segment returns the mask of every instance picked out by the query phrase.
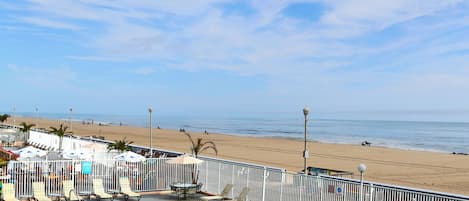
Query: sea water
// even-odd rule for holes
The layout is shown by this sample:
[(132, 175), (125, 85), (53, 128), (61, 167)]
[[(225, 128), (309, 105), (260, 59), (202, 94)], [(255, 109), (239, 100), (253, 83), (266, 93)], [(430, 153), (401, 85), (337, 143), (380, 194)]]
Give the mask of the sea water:
[[(469, 112), (374, 112), (370, 113), (362, 112), (342, 112), (328, 113), (314, 113), (308, 117), (307, 125), (308, 140), (331, 143), (348, 144), (359, 144), (365, 140), (372, 143), (372, 146), (379, 146), (403, 149), (444, 152), (469, 153)], [(209, 116), (167, 115), (153, 115), (153, 126), (168, 129), (179, 129), (183, 127), (186, 131), (231, 134), (245, 136), (270, 137), (304, 139), (304, 115), (300, 114), (266, 115), (226, 117)], [(97, 124), (129, 125), (147, 127), (149, 126), (148, 114), (142, 115), (119, 115), (73, 114), (73, 121), (93, 122)], [(69, 119), (68, 114), (40, 114), (42, 118), (60, 119), (65, 121)], [(25, 113), (20, 115), (33, 117), (37, 115), (30, 113)]]

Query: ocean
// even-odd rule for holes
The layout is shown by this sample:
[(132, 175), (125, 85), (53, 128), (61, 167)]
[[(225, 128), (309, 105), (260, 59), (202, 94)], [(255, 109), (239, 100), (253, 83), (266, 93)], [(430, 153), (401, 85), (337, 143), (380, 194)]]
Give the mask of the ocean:
[[(372, 146), (379, 146), (411, 150), (417, 150), (443, 152), (469, 153), (469, 111), (458, 112), (454, 111), (446, 112), (385, 112), (351, 112), (317, 113), (308, 116), (308, 140), (331, 143), (346, 144), (360, 144), (365, 140), (372, 143)], [(188, 132), (192, 131), (229, 134), (245, 136), (289, 138), (298, 139), (304, 139), (304, 117), (301, 112), (299, 114), (265, 115), (260, 115), (249, 117), (232, 117), (198, 116), (153, 115), (153, 127), (158, 127), (169, 129), (176, 129), (183, 128)], [(73, 114), (73, 121), (93, 121), (97, 123), (120, 125), (119, 124), (148, 127), (149, 123), (148, 114), (142, 115), (114, 115), (92, 114)], [(68, 119), (70, 114), (40, 114), (38, 117), (56, 119)], [(17, 115), (35, 117), (34, 113), (23, 113)]]

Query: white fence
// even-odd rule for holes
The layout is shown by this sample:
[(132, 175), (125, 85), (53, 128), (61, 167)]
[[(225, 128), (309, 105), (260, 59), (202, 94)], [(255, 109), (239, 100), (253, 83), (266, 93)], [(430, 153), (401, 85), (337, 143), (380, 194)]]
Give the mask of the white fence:
[[(360, 182), (356, 180), (321, 176), (311, 176), (289, 173), (281, 170), (246, 164), (207, 158), (202, 158), (205, 162), (196, 167), (189, 165), (166, 164), (166, 158), (154, 158), (139, 163), (111, 160), (83, 161), (68, 160), (64, 161), (13, 161), (9, 165), (5, 175), (1, 177), (2, 182), (15, 184), (17, 198), (28, 198), (33, 196), (32, 182), (40, 182), (44, 184), (46, 193), (50, 195), (63, 194), (62, 182), (66, 180), (73, 180), (76, 192), (84, 194), (93, 192), (93, 179), (102, 179), (105, 189), (109, 192), (119, 192), (119, 177), (128, 177), (132, 189), (139, 192), (148, 191), (169, 190), (171, 184), (177, 182), (191, 183), (193, 172), (198, 169), (199, 175), (198, 182), (203, 184), (202, 191), (216, 193), (221, 191), (226, 184), (233, 184), (233, 189), (230, 197), (236, 197), (244, 187), (249, 187), (250, 191), (247, 200), (260, 201), (359, 201)], [(405, 188), (365, 182), (364, 187), (364, 201), (468, 201), (468, 197)], [(89, 170), (87, 165), (91, 165)]]
[[(153, 158), (140, 163), (130, 163), (112, 160), (101, 160), (91, 161), (92, 170), (91, 174), (84, 174), (83, 165), (90, 164), (85, 161), (38, 161), (12, 162), (8, 169), (4, 171), (5, 175), (0, 178), (4, 182), (15, 183), (17, 198), (28, 197), (32, 195), (31, 182), (42, 182), (47, 186), (46, 190), (49, 195), (61, 192), (61, 181), (66, 180), (73, 180), (78, 192), (92, 192), (92, 179), (103, 179), (106, 191), (115, 191), (119, 189), (118, 177), (129, 177), (132, 189), (136, 191), (149, 191), (168, 190), (173, 182), (191, 182), (195, 167), (190, 165), (168, 165), (165, 158)], [(233, 184), (232, 197), (237, 196), (244, 187), (249, 187), (248, 200), (259, 201), (359, 201), (360, 195), (360, 182), (356, 180), (324, 176), (311, 176), (286, 172), (282, 169), (261, 166), (231, 161), (202, 157), (205, 162), (199, 165), (196, 169), (199, 174), (198, 181), (203, 184), (202, 190), (207, 192), (216, 193), (220, 192), (226, 184)], [(469, 197), (409, 188), (369, 182), (364, 182), (363, 188), (364, 196), (362, 201), (469, 201)], [(31, 135), (30, 142), (56, 149), (58, 145), (57, 137), (49, 134), (33, 131)], [(86, 147), (90, 142), (82, 139), (64, 138), (64, 149), (70, 149)]]

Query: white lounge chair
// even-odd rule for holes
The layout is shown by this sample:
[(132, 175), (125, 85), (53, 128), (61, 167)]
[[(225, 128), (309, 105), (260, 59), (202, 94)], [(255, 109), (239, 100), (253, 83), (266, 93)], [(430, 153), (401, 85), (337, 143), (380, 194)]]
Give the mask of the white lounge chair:
[(101, 179), (93, 179), (93, 190), (95, 195), (100, 199), (110, 199), (111, 201), (113, 200), (113, 196), (110, 194), (106, 193), (103, 184), (103, 180)]
[(33, 198), (38, 201), (52, 201), (52, 199), (51, 199), (46, 195), (45, 190), (45, 186), (43, 182), (33, 182), (32, 186), (33, 190)]
[(3, 188), (2, 190), (3, 200), (8, 201), (18, 201), (15, 196), (15, 188), (14, 184), (10, 183), (4, 183), (2, 187)]
[(227, 198), (229, 193), (230, 193), (233, 187), (233, 184), (227, 184), (219, 195), (209, 196), (204, 196), (199, 198), (204, 201), (213, 200), (222, 200)]
[(135, 192), (131, 190), (130, 183), (128, 177), (121, 177), (120, 179), (119, 177), (120, 188), (121, 193), (126, 195), (126, 199), (128, 199), (130, 197), (134, 197), (140, 200), (141, 196), (140, 194), (136, 193)]

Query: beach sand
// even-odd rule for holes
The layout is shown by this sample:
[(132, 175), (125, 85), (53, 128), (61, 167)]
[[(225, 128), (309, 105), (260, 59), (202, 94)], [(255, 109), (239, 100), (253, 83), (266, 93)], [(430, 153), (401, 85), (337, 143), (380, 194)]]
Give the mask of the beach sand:
[[(308, 142), (308, 148), (310, 155), (307, 164), (311, 166), (355, 172), (355, 178), (358, 178), (357, 166), (361, 163), (366, 164), (367, 168), (365, 175), (365, 180), (403, 186), (419, 188), (465, 195), (469, 195), (469, 156), (443, 153), (403, 150), (379, 147), (365, 147), (358, 145), (333, 144), (314, 142)], [(217, 157), (232, 160), (283, 168), (296, 173), (303, 168), (302, 150), (303, 152), (303, 141), (290, 139), (245, 137), (221, 134), (211, 134), (196, 133), (186, 129), (194, 138), (201, 137), (207, 140), (211, 140), (215, 142), (219, 151)], [(125, 137), (138, 145), (149, 146), (149, 129), (129, 126), (110, 126), (84, 125), (80, 122), (74, 122), (72, 128), (75, 135), (85, 136), (94, 135), (104, 136), (108, 140), (120, 140)], [(190, 143), (187, 136), (178, 131), (162, 129), (153, 129), (153, 146), (157, 148), (185, 152), (189, 152)], [(64, 121), (54, 120), (26, 118), (16, 118), (17, 125), (21, 122), (38, 123), (39, 128), (49, 128), (49, 126), (57, 126)], [(215, 156), (212, 152), (208, 151), (201, 155)], [(11, 117), (8, 123), (12, 123)], [(314, 139), (314, 135), (309, 137)]]

